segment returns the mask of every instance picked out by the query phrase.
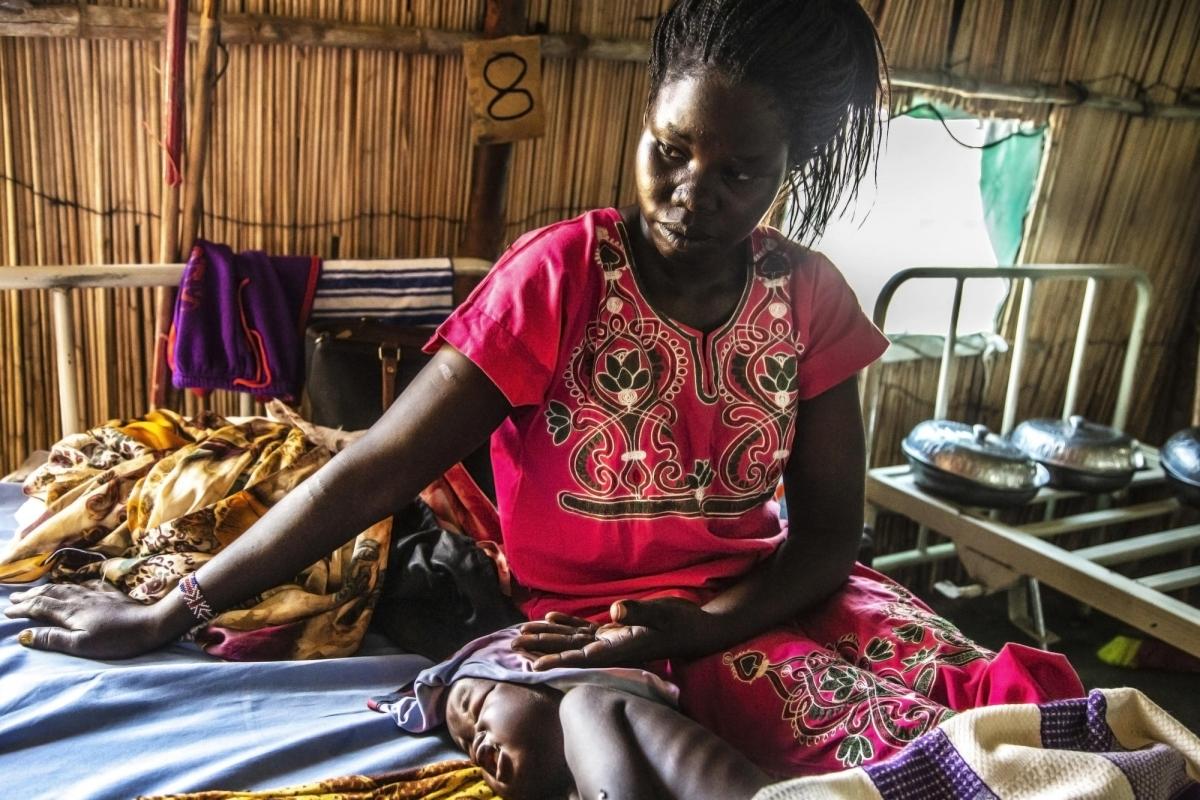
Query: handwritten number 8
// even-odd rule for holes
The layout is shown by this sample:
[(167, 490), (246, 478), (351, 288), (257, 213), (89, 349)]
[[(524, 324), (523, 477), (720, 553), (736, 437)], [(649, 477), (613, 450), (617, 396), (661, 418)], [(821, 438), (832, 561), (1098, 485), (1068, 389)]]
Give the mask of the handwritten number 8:
[[(528, 90), (518, 87), (528, 71), (528, 65), (524, 58), (512, 52), (502, 52), (494, 55), (486, 62), (483, 72), (483, 79), (490, 88), (496, 91), (496, 96), (488, 103), (487, 112), (491, 118), (500, 121), (507, 121), (521, 118), (531, 112), (535, 104), (531, 94)], [(514, 59), (519, 64), (519, 70), (516, 76), (506, 85), (497, 85), (492, 79), (492, 70), (495, 65)], [(496, 107), (500, 102), (513, 95), (523, 96), (525, 101), (524, 108), (517, 112), (501, 114), (496, 112)]]

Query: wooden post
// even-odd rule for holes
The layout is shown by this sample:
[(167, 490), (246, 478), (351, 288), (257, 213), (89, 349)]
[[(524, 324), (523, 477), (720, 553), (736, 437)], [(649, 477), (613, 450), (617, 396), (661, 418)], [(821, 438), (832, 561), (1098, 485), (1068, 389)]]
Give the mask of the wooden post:
[[(505, 197), (512, 153), (512, 143), (483, 144), (475, 147), (472, 170), (472, 182), (468, 208), (466, 229), (460, 255), (493, 260), (498, 256), (505, 229)], [(524, 0), (486, 0), (483, 38), (497, 38), (524, 33), (527, 18)]]
[(1196, 370), (1193, 391), (1193, 400), (1190, 424), (1195, 427), (1200, 427), (1200, 324), (1197, 324), (1197, 335), (1198, 349)]
[(80, 414), (79, 387), (76, 371), (77, 362), (71, 301), (66, 288), (56, 288), (51, 291), (53, 322), (57, 352), (56, 359), (57, 377), (59, 386), (61, 433), (65, 436), (82, 431), (84, 427)]
[(183, 208), (180, 243), (186, 249), (190, 249), (198, 235), (203, 207), (202, 192), (207, 160), (216, 72), (216, 55), (220, 41), (220, 0), (204, 0), (200, 15), (199, 51), (195, 85), (192, 101), (192, 118), (189, 133), (184, 185)]
[[(184, 175), (183, 207), (180, 242), (185, 260), (199, 235), (203, 206), (203, 188), (209, 147), (212, 113), (212, 104), (216, 81), (216, 55), (219, 48), (221, 28), (220, 24), (221, 0), (203, 0), (199, 20), (198, 62), (195, 68), (195, 84), (192, 97), (192, 118), (187, 143), (187, 157)], [(240, 413), (247, 415), (252, 414), (251, 397), (243, 393), (240, 398)], [(208, 410), (207, 394), (200, 399), (201, 409)]]
[[(179, 237), (180, 185), (179, 160), (183, 144), (183, 118), (185, 111), (184, 87), (188, 16), (186, 0), (169, 0), (163, 66), (164, 129), (163, 134), (163, 173), (166, 186), (162, 195), (158, 259), (159, 263), (173, 263), (179, 261)], [(150, 402), (152, 408), (163, 406), (166, 400), (169, 369), (167, 365), (167, 340), (173, 312), (175, 289), (162, 288), (156, 291), (155, 355)]]

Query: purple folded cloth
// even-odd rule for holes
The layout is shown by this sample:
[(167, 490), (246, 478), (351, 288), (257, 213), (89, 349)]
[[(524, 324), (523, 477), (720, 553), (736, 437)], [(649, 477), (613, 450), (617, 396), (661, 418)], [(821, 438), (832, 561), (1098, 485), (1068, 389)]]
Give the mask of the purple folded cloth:
[(317, 257), (270, 257), (258, 250), (234, 254), (228, 246), (198, 240), (184, 269), (175, 306), (168, 350), (175, 388), (224, 389), (249, 392), (257, 396), (295, 400), (303, 385), (303, 333), (310, 311), (321, 264)]

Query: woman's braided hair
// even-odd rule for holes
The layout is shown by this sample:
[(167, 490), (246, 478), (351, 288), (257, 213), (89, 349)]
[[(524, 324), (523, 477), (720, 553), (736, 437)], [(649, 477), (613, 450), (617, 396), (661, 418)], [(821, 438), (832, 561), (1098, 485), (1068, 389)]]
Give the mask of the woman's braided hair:
[(746, 82), (767, 91), (777, 104), (789, 142), (789, 161), (783, 190), (790, 194), (793, 212), (788, 234), (799, 241), (818, 237), (844, 197), (848, 208), (883, 139), (886, 63), (880, 39), (868, 15), (855, 0), (678, 0), (657, 23), (651, 44), (649, 102), (653, 102), (665, 81), (715, 67), (733, 82)]

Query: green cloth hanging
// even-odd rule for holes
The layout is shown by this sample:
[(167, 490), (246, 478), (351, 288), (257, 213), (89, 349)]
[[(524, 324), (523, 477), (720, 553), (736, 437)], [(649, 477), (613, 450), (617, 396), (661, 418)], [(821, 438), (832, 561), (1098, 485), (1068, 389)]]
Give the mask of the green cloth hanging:
[(1015, 264), (1023, 236), (1025, 219), (1030, 209), (1045, 144), (1044, 128), (1032, 133), (1021, 133), (982, 150), (980, 181), (985, 223), (999, 266), (1011, 266)]
[[(1014, 266), (1024, 233), (1024, 222), (1030, 209), (1045, 144), (1045, 125), (1034, 131), (1022, 131), (1013, 123), (990, 124), (989, 143), (983, 146), (981, 156), (980, 187), (985, 224), (999, 266)], [(974, 119), (973, 115), (948, 105), (927, 101), (918, 94), (914, 99), (917, 103), (903, 114), (914, 118), (940, 121)]]

